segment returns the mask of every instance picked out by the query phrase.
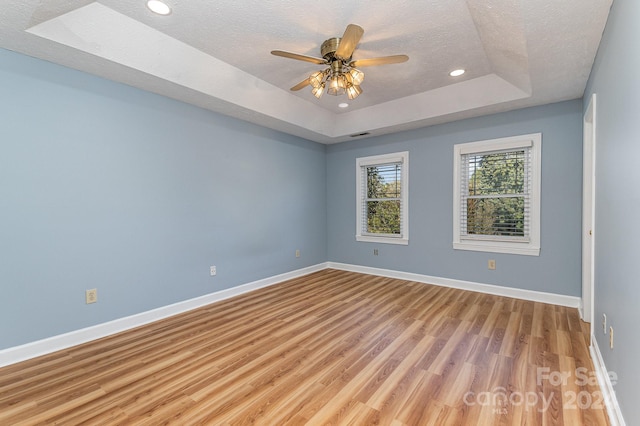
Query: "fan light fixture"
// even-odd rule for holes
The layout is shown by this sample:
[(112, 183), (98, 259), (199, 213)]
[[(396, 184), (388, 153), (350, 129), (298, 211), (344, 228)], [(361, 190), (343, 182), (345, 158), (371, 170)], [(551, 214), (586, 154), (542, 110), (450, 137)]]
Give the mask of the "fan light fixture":
[(362, 93), (360, 85), (364, 79), (364, 73), (361, 71), (343, 64), (339, 64), (342, 66), (328, 68), (324, 71), (319, 71), (311, 74), (308, 80), (310, 85), (313, 87), (312, 92), (318, 99), (322, 96), (326, 87), (326, 94), (334, 96), (342, 95), (346, 93), (349, 99), (354, 99)]
[(294, 86), (289, 90), (297, 91), (307, 86), (312, 86), (312, 94), (319, 99), (326, 91), (329, 95), (338, 96), (346, 93), (349, 99), (356, 99), (363, 91), (360, 86), (364, 80), (364, 73), (358, 68), (363, 67), (406, 62), (409, 58), (405, 55), (396, 55), (376, 58), (352, 60), (352, 55), (364, 32), (362, 28), (354, 24), (349, 24), (341, 38), (335, 37), (324, 41), (320, 49), (322, 58), (315, 57), (277, 50), (271, 51), (272, 55), (328, 66), (324, 70), (314, 72), (307, 78)]
[[(321, 87), (326, 89), (326, 93), (333, 96), (338, 96), (346, 93), (350, 99), (354, 99), (362, 93), (362, 89), (358, 86), (364, 81), (364, 73), (351, 65), (351, 63), (340, 60), (331, 55), (335, 52), (330, 52), (326, 58), (329, 62), (330, 67), (322, 71), (313, 72), (308, 79), (308, 83), (315, 89)], [(312, 90), (312, 93), (319, 99), (325, 90)]]

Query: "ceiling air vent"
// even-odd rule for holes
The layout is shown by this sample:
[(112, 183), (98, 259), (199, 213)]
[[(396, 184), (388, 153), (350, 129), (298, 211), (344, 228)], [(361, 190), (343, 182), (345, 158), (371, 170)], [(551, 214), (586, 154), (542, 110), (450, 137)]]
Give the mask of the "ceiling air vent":
[(370, 134), (370, 132), (362, 132), (364, 133), (353, 134), (349, 136), (353, 138), (358, 137), (365, 136)]

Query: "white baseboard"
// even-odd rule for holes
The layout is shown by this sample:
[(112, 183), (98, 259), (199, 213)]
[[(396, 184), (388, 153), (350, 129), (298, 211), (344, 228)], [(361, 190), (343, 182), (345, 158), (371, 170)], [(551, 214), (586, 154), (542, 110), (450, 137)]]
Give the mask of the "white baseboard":
[(596, 340), (594, 335), (592, 333), (591, 340), (590, 352), (594, 365), (595, 371), (605, 403), (611, 426), (626, 426), (611, 380), (609, 373), (606, 367)]
[(322, 270), (327, 268), (327, 263), (322, 263), (286, 273), (270, 277), (202, 296), (100, 324), (18, 346), (0, 350), (0, 367), (12, 364), (71, 347), (159, 320), (242, 294)]
[(581, 298), (478, 283), (377, 268), (331, 262), (326, 262), (305, 268), (274, 276), (206, 295), (104, 323), (14, 347), (0, 350), (0, 367), (26, 360), (101, 338), (188, 311), (219, 301), (328, 268), (407, 280), (484, 293), (571, 307), (579, 307)]
[(385, 269), (376, 268), (356, 265), (328, 262), (329, 268), (406, 280), (465, 290), (532, 301), (576, 308), (581, 307), (581, 299), (577, 297), (500, 286), (424, 275)]

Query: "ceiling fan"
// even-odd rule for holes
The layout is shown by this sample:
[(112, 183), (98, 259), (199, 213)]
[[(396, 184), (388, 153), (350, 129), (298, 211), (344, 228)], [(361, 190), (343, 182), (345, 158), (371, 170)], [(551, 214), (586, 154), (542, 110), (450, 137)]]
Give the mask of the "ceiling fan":
[(326, 69), (315, 72), (306, 79), (292, 87), (290, 91), (297, 91), (309, 85), (313, 87), (312, 92), (319, 100), (326, 89), (329, 95), (337, 96), (346, 93), (349, 99), (354, 99), (363, 92), (360, 86), (364, 79), (364, 73), (357, 68), (405, 62), (410, 58), (406, 55), (397, 55), (352, 61), (352, 55), (364, 32), (360, 26), (353, 24), (349, 24), (341, 38), (337, 37), (331, 38), (323, 42), (321, 46), (321, 58), (277, 50), (270, 51), (274, 55), (309, 62), (320, 65), (328, 65)]

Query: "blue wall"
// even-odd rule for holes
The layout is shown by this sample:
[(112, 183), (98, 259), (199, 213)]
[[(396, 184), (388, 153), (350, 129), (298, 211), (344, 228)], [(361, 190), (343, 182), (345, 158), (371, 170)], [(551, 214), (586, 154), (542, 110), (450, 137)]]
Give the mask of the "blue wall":
[[(242, 122), (156, 95), (8, 51), (0, 50), (0, 291), (0, 349), (52, 336), (326, 261), (326, 181), (325, 146)], [(84, 290), (98, 288), (98, 304), (85, 305)], [(218, 267), (218, 276), (209, 277), (209, 265)], [(300, 249), (303, 257), (295, 259), (295, 249)]]
[[(585, 95), (585, 109), (592, 94), (597, 93), (596, 146), (595, 290), (595, 333), (597, 342), (608, 370), (617, 373), (619, 383), (614, 387), (627, 425), (640, 425), (640, 406), (638, 402), (638, 387), (640, 383), (640, 341), (638, 337), (640, 290), (638, 267), (640, 260), (640, 229), (637, 225), (637, 213), (640, 209), (640, 168), (637, 161), (640, 156), (640, 79), (637, 74), (640, 69), (640, 54), (637, 47), (640, 36), (640, 3), (636, 0), (615, 0), (608, 21)], [(607, 315), (609, 325), (614, 327), (614, 350), (609, 349), (609, 336), (604, 334), (600, 325), (603, 312)]]
[[(328, 253), (330, 261), (389, 269), (455, 279), (575, 296), (581, 295), (581, 242), (582, 152), (582, 102), (576, 100), (440, 125), (371, 139), (329, 146), (327, 152)], [(533, 133), (542, 132), (541, 237), (540, 257), (452, 250), (453, 171), (453, 144)], [(358, 157), (409, 150), (409, 246), (355, 242), (355, 159)], [(486, 264), (489, 259), (496, 259), (497, 269), (489, 272)], [(373, 247), (379, 250), (379, 256), (373, 256)]]
[[(582, 102), (573, 101), (521, 110), (327, 147), (223, 116), (156, 95), (11, 52), (0, 50), (0, 90), (3, 94), (0, 157), (0, 268), (2, 297), (0, 301), (0, 349), (10, 347), (100, 323), (329, 260), (470, 281), (576, 296), (580, 295), (581, 131)], [(452, 192), (453, 144), (535, 132), (543, 132), (541, 256), (536, 257), (452, 250)], [(407, 247), (355, 242), (355, 157), (406, 150), (410, 152), (410, 243)], [(84, 289), (98, 288), (99, 303), (91, 305), (84, 304)], [(487, 259), (497, 259), (497, 271), (487, 270)], [(218, 266), (218, 276), (209, 277), (209, 264)], [(302, 258), (294, 258), (295, 249), (302, 250)]]

